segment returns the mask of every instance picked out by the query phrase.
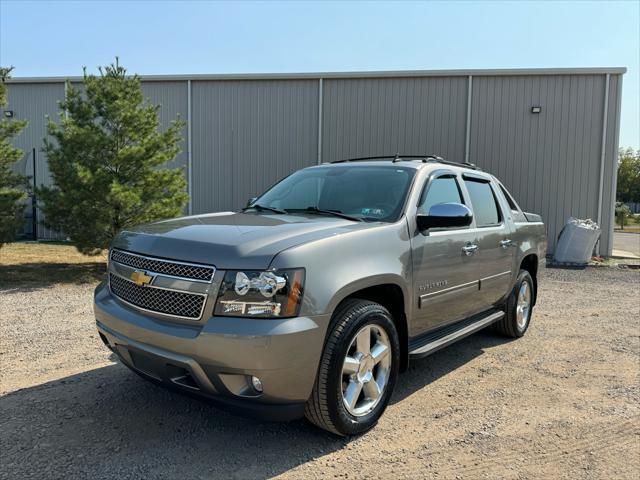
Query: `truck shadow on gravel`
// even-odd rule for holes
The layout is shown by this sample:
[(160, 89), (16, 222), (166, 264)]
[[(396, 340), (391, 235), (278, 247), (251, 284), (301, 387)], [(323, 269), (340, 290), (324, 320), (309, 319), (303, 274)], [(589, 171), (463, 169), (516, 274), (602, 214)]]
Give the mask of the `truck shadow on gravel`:
[[(108, 366), (10, 393), (0, 398), (0, 455), (3, 478), (90, 478), (267, 478), (287, 471), (307, 462), (348, 446), (352, 439), (336, 437), (319, 430), (302, 420), (288, 423), (263, 422), (232, 415), (207, 403), (148, 383), (118, 364)], [(484, 350), (509, 340), (481, 332), (425, 359), (413, 362), (409, 371), (400, 376), (392, 401), (395, 404), (482, 354)]]

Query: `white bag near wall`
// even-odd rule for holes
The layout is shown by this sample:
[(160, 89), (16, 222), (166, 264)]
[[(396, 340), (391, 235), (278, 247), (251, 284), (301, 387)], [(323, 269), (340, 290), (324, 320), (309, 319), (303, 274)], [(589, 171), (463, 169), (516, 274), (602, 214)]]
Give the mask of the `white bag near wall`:
[(583, 220), (570, 217), (560, 233), (554, 256), (555, 261), (561, 263), (566, 263), (585, 264), (590, 261), (595, 245), (601, 235), (601, 230), (598, 224), (589, 219)]

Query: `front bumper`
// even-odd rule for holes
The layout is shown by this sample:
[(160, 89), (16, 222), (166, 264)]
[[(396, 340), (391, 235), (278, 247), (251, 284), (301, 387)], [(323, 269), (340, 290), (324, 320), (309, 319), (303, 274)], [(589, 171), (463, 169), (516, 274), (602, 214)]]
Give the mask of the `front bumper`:
[[(328, 316), (304, 317), (271, 320), (224, 317), (211, 317), (197, 325), (168, 321), (140, 311), (121, 302), (110, 294), (107, 284), (100, 284), (95, 290), (94, 309), (98, 331), (108, 347), (114, 351), (129, 368), (152, 380), (195, 394), (213, 399), (232, 408), (258, 417), (276, 419), (292, 419), (303, 415), (305, 402), (311, 394), (323, 346)], [(252, 385), (251, 376), (259, 377), (264, 391), (258, 392)]]

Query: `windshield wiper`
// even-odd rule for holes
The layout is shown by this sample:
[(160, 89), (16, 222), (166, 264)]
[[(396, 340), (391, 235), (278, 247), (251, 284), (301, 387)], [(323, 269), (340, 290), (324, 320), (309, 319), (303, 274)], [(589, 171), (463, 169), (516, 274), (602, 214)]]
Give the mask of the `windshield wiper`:
[(269, 211), (280, 214), (285, 214), (289, 213), (285, 210), (273, 207), (261, 205), (259, 204), (254, 204), (249, 206), (242, 209), (242, 213), (243, 212), (250, 209), (255, 209), (259, 211)]
[(330, 210), (320, 209), (315, 206), (311, 206), (301, 211), (311, 213), (329, 215), (338, 217), (353, 221), (359, 222), (363, 222), (364, 220), (360, 218), (345, 214), (338, 210)]

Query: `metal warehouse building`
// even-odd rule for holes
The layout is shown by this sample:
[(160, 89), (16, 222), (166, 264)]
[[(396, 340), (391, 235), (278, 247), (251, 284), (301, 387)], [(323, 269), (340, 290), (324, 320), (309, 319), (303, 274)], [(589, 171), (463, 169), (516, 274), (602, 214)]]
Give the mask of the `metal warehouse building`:
[[(191, 199), (188, 212), (196, 214), (237, 208), (281, 178), (299, 168), (343, 158), (385, 154), (437, 154), (453, 161), (468, 161), (496, 175), (509, 188), (524, 210), (540, 213), (548, 225), (550, 254), (565, 220), (570, 216), (598, 220), (603, 230), (599, 250), (602, 255), (612, 253), (616, 172), (623, 68), (586, 68), (582, 69), (548, 69), (421, 71), (301, 74), (142, 76), (145, 97), (161, 106), (161, 119), (164, 126), (178, 115), (185, 120), (183, 153), (172, 164), (186, 168)], [(25, 175), (36, 175), (36, 183), (50, 183), (47, 162), (40, 150), (45, 132), (45, 116), (58, 117), (58, 101), (65, 97), (64, 78), (15, 78), (9, 84), (9, 107), (15, 118), (26, 118), (30, 124), (15, 141), (27, 154), (17, 167)], [(37, 236), (43, 240), (61, 237), (40, 224)], [(35, 163), (31, 157), (33, 147), (37, 150)]]

